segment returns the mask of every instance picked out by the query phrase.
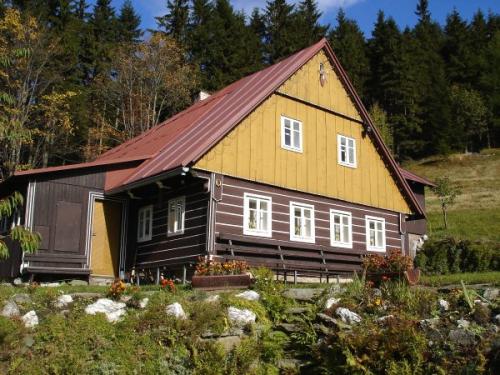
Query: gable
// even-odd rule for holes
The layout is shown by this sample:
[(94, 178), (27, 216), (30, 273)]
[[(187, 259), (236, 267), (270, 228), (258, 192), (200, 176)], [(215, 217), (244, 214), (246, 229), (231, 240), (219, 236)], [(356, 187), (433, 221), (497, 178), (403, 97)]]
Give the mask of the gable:
[[(412, 211), (369, 136), (364, 133), (359, 114), (329, 63), (327, 67), (327, 83), (322, 87), (319, 81), (319, 62), (326, 63), (328, 59), (322, 50), (293, 75), (216, 145), (195, 163), (194, 167), (227, 175), (286, 188), (405, 213)], [(303, 152), (299, 153), (286, 150), (281, 147), (281, 115), (302, 121), (303, 133)], [(339, 165), (337, 158), (337, 137), (338, 133), (356, 139), (357, 168), (350, 168)]]

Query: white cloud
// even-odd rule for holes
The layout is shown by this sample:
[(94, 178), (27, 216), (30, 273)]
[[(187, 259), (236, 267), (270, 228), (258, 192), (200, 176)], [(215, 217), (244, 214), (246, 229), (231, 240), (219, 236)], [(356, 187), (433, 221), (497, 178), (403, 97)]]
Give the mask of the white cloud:
[[(333, 8), (339, 8), (341, 7), (346, 8), (360, 2), (365, 0), (317, 0), (319, 8), (323, 13)], [(266, 5), (267, 0), (233, 0), (231, 2), (235, 9), (239, 10), (243, 9), (248, 14), (256, 7), (263, 9)], [(292, 1), (289, 2), (298, 3), (298, 0)]]

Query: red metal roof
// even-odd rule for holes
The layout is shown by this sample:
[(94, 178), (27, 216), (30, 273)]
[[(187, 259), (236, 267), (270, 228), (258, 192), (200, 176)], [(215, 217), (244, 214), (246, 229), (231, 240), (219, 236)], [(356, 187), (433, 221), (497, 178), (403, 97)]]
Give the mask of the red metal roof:
[(400, 169), (401, 173), (406, 180), (408, 180), (420, 183), (424, 185), (432, 187), (437, 186), (433, 182), (423, 177), (417, 175), (411, 172), (400, 167)]

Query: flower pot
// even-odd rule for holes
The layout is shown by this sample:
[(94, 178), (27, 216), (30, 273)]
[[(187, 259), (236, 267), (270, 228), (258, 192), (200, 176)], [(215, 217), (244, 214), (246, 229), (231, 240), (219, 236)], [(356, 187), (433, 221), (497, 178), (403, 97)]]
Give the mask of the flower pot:
[(247, 288), (251, 283), (250, 275), (246, 274), (239, 275), (206, 275), (208, 276), (194, 275), (192, 278), (192, 287), (197, 289), (208, 290), (226, 289), (241, 288)]

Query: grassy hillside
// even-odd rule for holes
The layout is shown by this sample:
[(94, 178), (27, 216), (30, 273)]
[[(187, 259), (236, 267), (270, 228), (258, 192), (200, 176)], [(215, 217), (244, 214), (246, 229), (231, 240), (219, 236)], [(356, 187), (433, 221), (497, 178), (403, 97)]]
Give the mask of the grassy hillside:
[(426, 202), (429, 219), (429, 234), (436, 237), (451, 235), (461, 238), (488, 240), (500, 242), (500, 149), (490, 149), (477, 154), (457, 154), (446, 157), (436, 157), (424, 159), (420, 161), (407, 164), (404, 167), (419, 175), (424, 176), (432, 180), (442, 176), (447, 176), (453, 181), (461, 186), (462, 191), (455, 204), (449, 211), (449, 231), (444, 230), (441, 211), (437, 197), (430, 191), (426, 191)]

